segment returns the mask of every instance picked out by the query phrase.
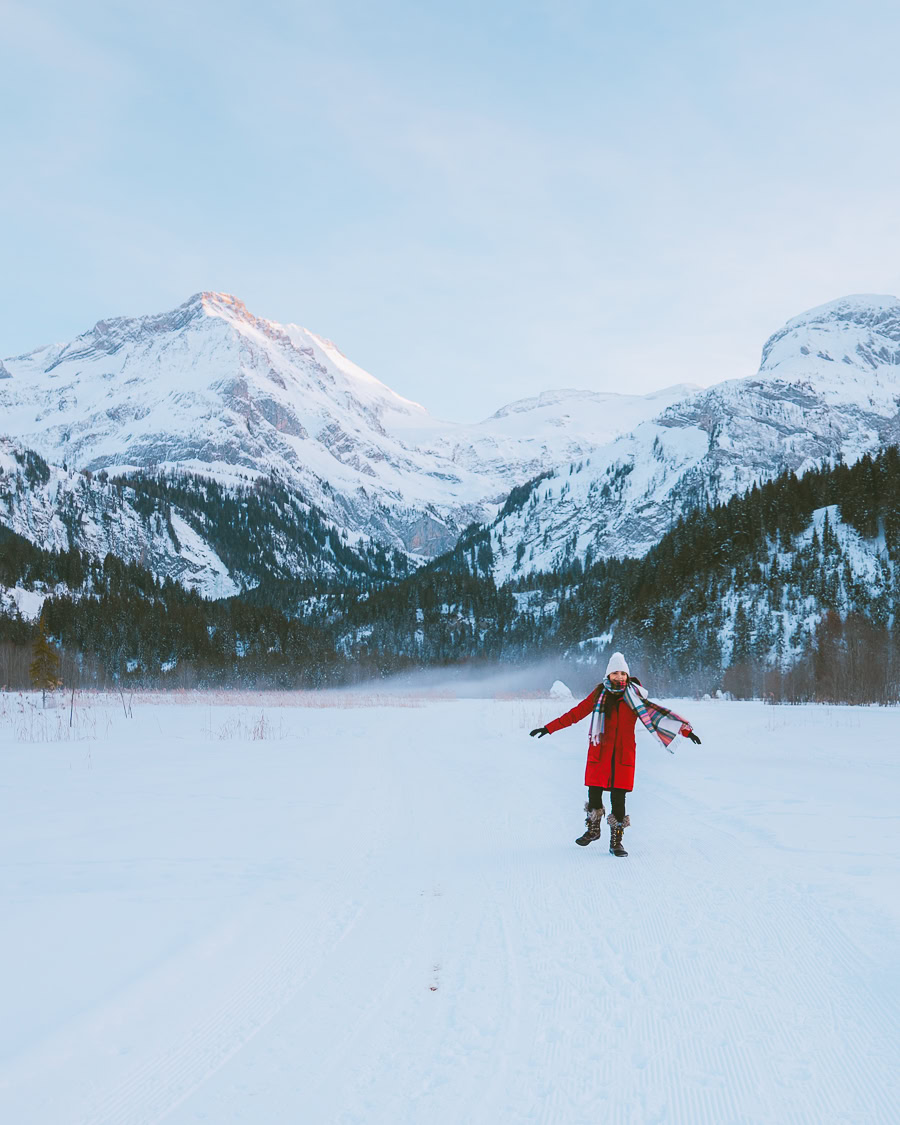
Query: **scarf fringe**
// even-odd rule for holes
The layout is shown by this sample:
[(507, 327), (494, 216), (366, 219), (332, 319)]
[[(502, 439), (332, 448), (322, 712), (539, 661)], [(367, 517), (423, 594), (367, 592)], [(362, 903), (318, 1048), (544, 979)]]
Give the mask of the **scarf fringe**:
[(686, 728), (689, 733), (692, 728), (688, 721), (675, 713), (650, 700), (641, 697), (633, 681), (629, 680), (623, 691), (615, 691), (608, 678), (603, 681), (598, 698), (592, 713), (589, 739), (592, 745), (597, 745), (601, 740), (605, 727), (605, 713), (604, 708), (608, 693), (621, 696), (647, 729), (670, 753), (674, 754), (671, 744), (681, 729)]

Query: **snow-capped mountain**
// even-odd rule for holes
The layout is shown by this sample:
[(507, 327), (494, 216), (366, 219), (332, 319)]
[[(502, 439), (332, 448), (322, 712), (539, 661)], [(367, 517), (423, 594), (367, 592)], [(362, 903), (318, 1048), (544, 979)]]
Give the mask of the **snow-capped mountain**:
[(816, 308), (790, 321), (764, 344), (761, 367), (754, 377), (728, 381), (674, 403), (595, 453), (582, 464), (571, 464), (538, 483), (518, 506), (501, 514), (490, 529), (494, 574), (501, 580), (516, 574), (549, 570), (574, 557), (642, 556), (684, 512), (703, 504), (720, 502), (787, 469), (801, 472), (828, 459), (842, 458), (847, 462), (900, 440), (900, 301), (891, 296), (853, 296)]
[[(489, 530), (496, 578), (550, 569), (575, 557), (643, 554), (687, 509), (725, 499), (786, 469), (800, 471), (832, 457), (850, 462), (900, 438), (900, 300), (883, 296), (846, 297), (794, 318), (766, 342), (758, 374), (705, 389), (681, 385), (643, 397), (561, 389), (512, 403), (481, 423), (465, 425), (440, 421), (351, 362), (334, 344), (298, 326), (256, 318), (238, 299), (204, 292), (168, 314), (103, 321), (74, 341), (5, 360), (0, 368), (0, 429), (61, 468), (57, 491), (71, 505), (80, 493), (62, 485), (73, 471), (157, 470), (195, 473), (234, 486), (273, 477), (351, 545), (373, 540), (416, 557), (430, 557), (452, 546), (463, 526), (497, 519)], [(114, 550), (127, 558), (139, 557), (125, 546), (132, 531), (158, 574), (188, 573), (187, 583), (208, 592), (247, 582), (219, 560), (195, 564), (147, 552), (146, 535), (123, 524)], [(2, 518), (37, 542), (55, 545), (49, 522), (26, 518), (22, 504)], [(94, 550), (89, 536), (71, 538), (67, 541)], [(203, 521), (198, 515), (189, 526), (203, 540)], [(522, 482), (549, 473), (528, 492)]]
[(539, 472), (584, 455), (685, 395), (681, 386), (645, 397), (573, 391), (556, 392), (510, 405), (485, 422), (471, 426), (441, 422), (348, 360), (334, 344), (296, 325), (281, 325), (255, 316), (238, 300), (226, 294), (201, 293), (171, 312), (153, 316), (104, 320), (75, 340), (6, 360), (0, 371), (0, 430), (54, 463), (81, 470), (178, 469), (232, 482), (275, 474), (339, 526), (421, 557), (450, 548), (464, 525), (491, 518), (509, 489)]
[(448, 457), (454, 464), (478, 473), (495, 475), (504, 482), (505, 494), (513, 487), (548, 469), (581, 459), (700, 388), (691, 384), (678, 384), (643, 396), (568, 389), (547, 392), (508, 404), (484, 421), (469, 425), (429, 422), (428, 426), (410, 424), (404, 428), (403, 437)]
[(767, 341), (763, 349), (759, 375), (810, 386), (826, 401), (870, 408), (881, 414), (896, 412), (900, 378), (900, 301), (894, 296), (863, 295), (846, 297), (813, 309), (789, 321)]

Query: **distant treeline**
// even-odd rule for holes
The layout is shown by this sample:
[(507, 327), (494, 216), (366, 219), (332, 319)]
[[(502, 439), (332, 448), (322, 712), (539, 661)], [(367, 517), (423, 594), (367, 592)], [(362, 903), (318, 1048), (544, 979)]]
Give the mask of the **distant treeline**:
[[(65, 655), (64, 675), (87, 683), (136, 682), (149, 685), (325, 686), (418, 668), (486, 662), (516, 665), (541, 657), (578, 659), (593, 651), (584, 641), (609, 632), (660, 693), (729, 691), (738, 697), (893, 702), (900, 698), (900, 656), (895, 638), (900, 598), (900, 456), (893, 446), (879, 455), (794, 476), (790, 472), (729, 502), (684, 516), (643, 559), (579, 561), (556, 573), (525, 577), (498, 588), (490, 574), (490, 537), (483, 528), (469, 528), (454, 551), (409, 575), (389, 555), (372, 556), (368, 575), (295, 582), (280, 567), (252, 591), (231, 599), (208, 601), (115, 556), (90, 560), (77, 551), (49, 553), (0, 527), (0, 584), (65, 591), (46, 598), (43, 626)], [(35, 638), (35, 625), (9, 613), (0, 617), (0, 684), (20, 687), (24, 654)], [(240, 511), (230, 509), (216, 548), (232, 564), (245, 551)], [(147, 503), (185, 505), (169, 483), (147, 486)], [(507, 503), (524, 502), (531, 489), (524, 485)], [(212, 492), (208, 503), (227, 506), (229, 497)], [(811, 527), (814, 511), (830, 510)]]

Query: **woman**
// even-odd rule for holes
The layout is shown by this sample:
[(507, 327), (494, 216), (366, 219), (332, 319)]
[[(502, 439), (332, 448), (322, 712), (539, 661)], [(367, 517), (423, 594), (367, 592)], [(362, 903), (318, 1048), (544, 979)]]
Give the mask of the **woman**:
[(622, 845), (623, 830), (631, 823), (625, 811), (625, 796), (633, 789), (635, 760), (635, 729), (637, 717), (672, 752), (669, 745), (678, 732), (700, 745), (700, 740), (686, 720), (649, 699), (639, 680), (630, 676), (628, 665), (622, 653), (616, 652), (610, 658), (604, 680), (578, 705), (560, 717), (530, 732), (531, 736), (542, 737), (574, 724), (591, 713), (591, 722), (585, 780), (588, 790), (586, 832), (575, 841), (583, 847), (600, 837), (605, 811), (602, 798), (605, 789), (610, 790), (611, 810), (608, 820), (611, 830), (610, 853), (618, 857), (628, 856)]

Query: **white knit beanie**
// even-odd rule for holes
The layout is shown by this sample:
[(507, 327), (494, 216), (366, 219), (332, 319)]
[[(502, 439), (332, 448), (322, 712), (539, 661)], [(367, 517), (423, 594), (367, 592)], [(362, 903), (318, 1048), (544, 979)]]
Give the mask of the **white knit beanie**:
[(605, 676), (609, 676), (612, 672), (623, 672), (630, 675), (629, 667), (622, 652), (614, 652), (610, 658), (606, 670)]

